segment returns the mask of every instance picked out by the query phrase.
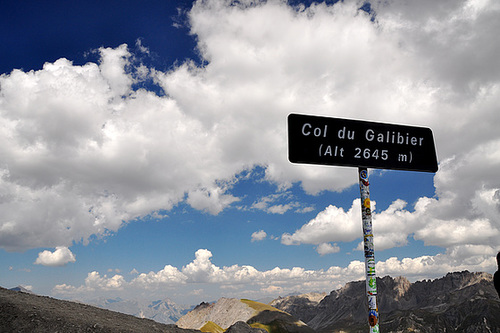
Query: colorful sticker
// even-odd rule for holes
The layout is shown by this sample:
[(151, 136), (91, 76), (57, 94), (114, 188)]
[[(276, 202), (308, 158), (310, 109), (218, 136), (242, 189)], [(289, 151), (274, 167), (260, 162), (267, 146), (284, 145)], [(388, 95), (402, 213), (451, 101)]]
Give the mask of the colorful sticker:
[(369, 289), (368, 290), (373, 293), (374, 291), (376, 294), (376, 278), (372, 276), (370, 277), (369, 277), (367, 286), (368, 286)]
[(368, 296), (368, 305), (369, 309), (374, 310), (378, 309), (377, 308), (377, 303), (376, 296)]
[(366, 236), (366, 234), (371, 234), (372, 232), (371, 226), (363, 226), (363, 232)]
[(362, 170), (360, 173), (360, 177), (362, 180), (366, 180), (368, 177), (367, 171), (366, 170)]
[(377, 325), (378, 321), (378, 315), (376, 311), (372, 310), (370, 310), (369, 313), (369, 323), (371, 327), (373, 327)]
[(366, 272), (367, 276), (374, 276), (375, 274), (375, 259), (373, 258), (366, 258)]
[(368, 198), (364, 199), (363, 204), (364, 207), (366, 208), (370, 208), (370, 200), (371, 199)]
[(364, 236), (364, 247), (365, 255), (366, 257), (370, 257), (374, 256), (374, 250), (373, 239), (373, 235), (369, 234)]
[(360, 184), (360, 193), (362, 193), (362, 196), (367, 197), (369, 197), (370, 192), (369, 191), (369, 187), (367, 186), (363, 186), (363, 184)]

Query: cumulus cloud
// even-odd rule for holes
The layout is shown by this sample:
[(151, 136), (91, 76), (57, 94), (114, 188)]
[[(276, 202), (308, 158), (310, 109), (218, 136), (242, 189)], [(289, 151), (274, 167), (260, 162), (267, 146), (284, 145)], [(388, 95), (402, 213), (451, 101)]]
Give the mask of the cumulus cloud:
[(332, 253), (336, 253), (340, 252), (340, 248), (337, 244), (325, 243), (321, 243), (316, 247), (316, 251), (321, 255), (324, 255)]
[(256, 210), (261, 210), (273, 214), (284, 214), (289, 211), (295, 209), (295, 212), (300, 213), (305, 213), (314, 209), (301, 203), (300, 203), (290, 191), (281, 191), (283, 192), (276, 193), (261, 197), (252, 204), (250, 208)]
[(117, 274), (111, 277), (109, 277), (106, 275), (101, 276), (99, 272), (95, 271), (88, 273), (87, 277), (85, 280), (85, 284), (78, 287), (71, 286), (66, 284), (57, 285), (53, 288), (53, 292), (57, 294), (66, 295), (78, 295), (82, 296), (87, 293), (98, 292), (118, 291), (122, 291), (127, 284), (123, 276)]
[[(360, 199), (355, 199), (351, 207), (347, 212), (342, 208), (331, 205), (321, 212), (312, 220), (303, 226), (293, 234), (286, 233), (282, 235), (281, 242), (286, 245), (298, 245), (303, 243), (310, 244), (320, 244), (330, 242), (337, 242), (341, 241), (346, 242), (352, 241), (358, 238), (362, 235), (361, 216), (361, 209), (359, 203)], [(376, 204), (372, 202), (373, 208)]]
[[(121, 291), (121, 293), (150, 291), (154, 294), (166, 289), (171, 290), (187, 290), (180, 296), (184, 301), (188, 292), (197, 295), (196, 301), (200, 301), (200, 297), (212, 297), (206, 291), (219, 289), (230, 290), (232, 297), (251, 296), (257, 298), (269, 296), (275, 297), (298, 290), (305, 292), (322, 290), (327, 292), (342, 287), (346, 282), (364, 279), (365, 271), (365, 263), (357, 260), (352, 261), (345, 266), (332, 266), (326, 269), (311, 270), (300, 267), (286, 268), (277, 267), (262, 271), (248, 265), (235, 265), (219, 267), (211, 262), (212, 252), (206, 249), (199, 249), (195, 254), (195, 259), (180, 269), (169, 265), (156, 272), (142, 273), (128, 282), (121, 275), (107, 276), (94, 271), (88, 274), (84, 284), (80, 286), (74, 286), (63, 284), (54, 287), (53, 293), (67, 297), (77, 297), (81, 299), (105, 292)], [(495, 251), (491, 246), (459, 246), (449, 249), (446, 253), (433, 256), (424, 256), (413, 258), (401, 258), (393, 257), (376, 263), (376, 271), (378, 275), (405, 276), (414, 281), (426, 278), (437, 278), (451, 271), (457, 271), (468, 269), (475, 271), (489, 271), (496, 268)], [(327, 252), (336, 250), (336, 244), (320, 244), (318, 248)], [(469, 258), (463, 262), (463, 257)]]
[(240, 200), (232, 195), (224, 194), (224, 190), (218, 187), (211, 189), (196, 189), (190, 192), (186, 201), (194, 208), (199, 210), (206, 211), (216, 216), (219, 213), (232, 203)]
[(0, 151), (4, 162), (0, 167), (0, 179), (2, 190), (0, 234), (0, 246), (8, 250), (21, 250), (34, 247), (57, 246), (69, 246), (75, 241), (87, 242), (91, 235), (103, 235), (119, 230), (123, 222), (152, 213), (160, 209), (170, 209), (189, 192), (188, 202), (196, 208), (216, 214), (238, 199), (213, 186), (216, 179), (230, 178), (243, 165), (229, 166), (230, 171), (220, 167), (223, 163), (216, 152), (216, 144), (206, 139), (212, 136), (209, 129), (203, 129), (199, 121), (185, 115), (171, 98), (161, 98), (146, 90), (131, 91), (132, 75), (124, 70), (131, 55), (123, 44), (116, 49), (102, 48), (100, 65), (89, 63), (83, 66), (74, 66), (69, 60), (61, 59), (52, 64), (47, 63), (42, 70), (27, 72), (16, 70), (0, 77), (1, 92), (2, 144)]
[(254, 242), (260, 241), (264, 240), (267, 236), (267, 234), (264, 230), (260, 230), (253, 233), (252, 233), (251, 237), (251, 241)]
[[(469, 218), (462, 216), (455, 216), (455, 212), (448, 214), (442, 211), (450, 204), (446, 196), (439, 199), (423, 197), (418, 200), (412, 210), (407, 209), (407, 203), (402, 200), (396, 200), (385, 210), (381, 212), (375, 212), (376, 201), (371, 202), (373, 210), (372, 215), (375, 250), (382, 250), (404, 246), (409, 242), (410, 238), (423, 241), (425, 245), (438, 246), (449, 249), (454, 247), (482, 245), (492, 247), (498, 246), (496, 240), (500, 233), (500, 226), (496, 223), (495, 212), (498, 206), (497, 189), (492, 190), (481, 190), (475, 193), (471, 203), (475, 214)], [(313, 244), (317, 245), (332, 242), (349, 242), (362, 237), (360, 200), (356, 198), (347, 213), (341, 208), (331, 205), (321, 212), (313, 219), (292, 234), (284, 233), (281, 237), (281, 242), (286, 245)], [(362, 240), (357, 249), (362, 249)], [(482, 209), (475, 209), (479, 205)]]
[(182, 284), (187, 280), (187, 276), (183, 274), (176, 268), (170, 265), (166, 265), (163, 269), (157, 272), (141, 273), (132, 281), (132, 285), (133, 284), (146, 289), (151, 288), (157, 286), (161, 284)]
[(187, 281), (192, 282), (208, 282), (214, 280), (218, 280), (223, 273), (220, 268), (214, 265), (211, 261), (212, 254), (209, 250), (205, 249), (199, 249), (195, 254), (195, 260), (182, 268), (182, 273), (187, 277)]
[(237, 264), (225, 267), (218, 267), (211, 262), (212, 252), (206, 249), (199, 249), (195, 254), (195, 259), (180, 269), (167, 265), (158, 272), (141, 273), (130, 281), (126, 281), (123, 276), (117, 274), (113, 276), (101, 275), (96, 271), (89, 273), (82, 286), (73, 286), (65, 284), (58, 285), (53, 288), (53, 293), (64, 296), (86, 298), (84, 294), (115, 291), (127, 292), (133, 290), (146, 290), (157, 291), (166, 288), (182, 288), (188, 285), (194, 286), (190, 289), (200, 290), (195, 286), (205, 286), (208, 290), (216, 286), (229, 290), (233, 293), (246, 293), (253, 288), (255, 295), (273, 295), (278, 291), (292, 292), (298, 288), (309, 290), (314, 290), (330, 288), (332, 282), (344, 283), (352, 279), (360, 279), (364, 271), (364, 263), (356, 261), (344, 268), (335, 266), (325, 270), (308, 270), (300, 267), (286, 268), (277, 267), (266, 271), (260, 271), (252, 266), (246, 265), (241, 266)]
[(38, 254), (38, 258), (36, 259), (35, 264), (39, 264), (45, 266), (51, 266), (55, 267), (60, 266), (64, 266), (69, 263), (75, 262), (76, 258), (74, 254), (66, 247), (57, 247), (55, 251), (53, 252), (46, 250)]

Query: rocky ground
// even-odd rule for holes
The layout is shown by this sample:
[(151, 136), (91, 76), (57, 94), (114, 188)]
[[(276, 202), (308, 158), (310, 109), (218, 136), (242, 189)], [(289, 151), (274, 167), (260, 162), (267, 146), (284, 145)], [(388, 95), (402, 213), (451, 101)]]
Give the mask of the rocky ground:
[(164, 332), (171, 333), (201, 333), (197, 330), (181, 329), (174, 325), (161, 324), (149, 319), (141, 319), (136, 317), (98, 308), (83, 304), (59, 300), (18, 291), (8, 290), (0, 287), (0, 332), (33, 333), (43, 332), (58, 333), (86, 333), (90, 332), (103, 333), (127, 332), (142, 333)]

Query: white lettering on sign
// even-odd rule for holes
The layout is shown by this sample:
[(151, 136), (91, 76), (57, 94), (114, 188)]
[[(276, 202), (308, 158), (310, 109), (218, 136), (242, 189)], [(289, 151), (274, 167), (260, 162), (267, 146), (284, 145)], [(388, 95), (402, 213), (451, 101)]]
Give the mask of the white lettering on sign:
[[(326, 126), (325, 124), (324, 129), (322, 129), (319, 127), (315, 127), (312, 131), (312, 132), (315, 137), (321, 137), (319, 136), (326, 137), (327, 133), (327, 124)], [(302, 128), (302, 134), (305, 136), (309, 136), (311, 133), (312, 125), (308, 123), (305, 123)]]
[(388, 154), (388, 150), (381, 150), (379, 153), (379, 149), (370, 150), (369, 148), (361, 149), (363, 148), (356, 147), (355, 149), (355, 153), (354, 158), (360, 159), (361, 158), (368, 159), (372, 158), (376, 160), (380, 158), (383, 160), (388, 160), (389, 156)]
[(354, 140), (355, 131), (347, 130), (346, 129), (345, 125), (343, 128), (338, 131), (338, 138), (341, 139), (345, 139), (347, 134), (347, 139), (352, 140)]
[(319, 148), (319, 156), (323, 156), (338, 157), (336, 156), (344, 157), (344, 147), (334, 146), (333, 149), (331, 145), (327, 145), (325, 149), (323, 151), (323, 144), (321, 144)]
[(365, 135), (366, 141), (376, 141), (380, 143), (403, 144), (417, 146), (415, 145), (421, 146), (424, 138), (422, 137), (419, 138), (412, 136), (408, 133), (405, 135), (398, 132), (390, 131), (382, 132), (378, 132), (378, 133), (371, 129), (367, 129)]

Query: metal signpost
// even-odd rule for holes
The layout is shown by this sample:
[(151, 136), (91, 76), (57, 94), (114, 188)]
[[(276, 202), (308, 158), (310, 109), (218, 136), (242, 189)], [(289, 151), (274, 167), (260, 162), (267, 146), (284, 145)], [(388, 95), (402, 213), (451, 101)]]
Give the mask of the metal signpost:
[(360, 188), (364, 247), (366, 274), (366, 292), (368, 304), (368, 320), (371, 332), (379, 332), (379, 319), (378, 310), (372, 223), (369, 189), (368, 168), (376, 168), (431, 172), (438, 171), (437, 159), (432, 131), (428, 128), (380, 123), (336, 118), (314, 116), (298, 114), (289, 114), (288, 119), (288, 157), (290, 162), (295, 163), (344, 166), (358, 167), (358, 179)]

